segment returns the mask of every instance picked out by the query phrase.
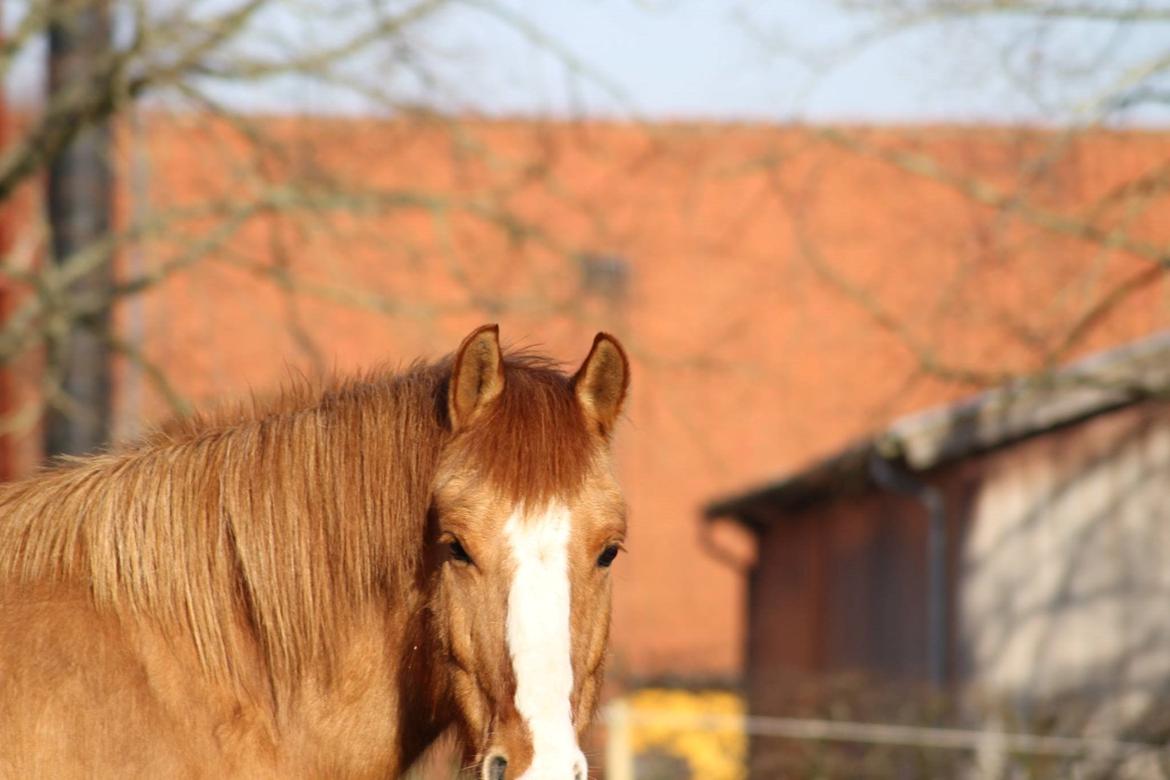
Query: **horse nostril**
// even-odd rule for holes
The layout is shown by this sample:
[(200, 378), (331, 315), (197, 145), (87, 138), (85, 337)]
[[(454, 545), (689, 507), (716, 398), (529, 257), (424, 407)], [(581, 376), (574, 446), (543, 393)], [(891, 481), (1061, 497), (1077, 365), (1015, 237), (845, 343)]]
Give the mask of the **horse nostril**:
[(574, 780), (586, 780), (586, 771), (583, 762), (579, 761), (574, 764), (573, 771)]
[(486, 774), (487, 780), (505, 780), (508, 761), (504, 756), (497, 754), (489, 758), (487, 762), (487, 772)]

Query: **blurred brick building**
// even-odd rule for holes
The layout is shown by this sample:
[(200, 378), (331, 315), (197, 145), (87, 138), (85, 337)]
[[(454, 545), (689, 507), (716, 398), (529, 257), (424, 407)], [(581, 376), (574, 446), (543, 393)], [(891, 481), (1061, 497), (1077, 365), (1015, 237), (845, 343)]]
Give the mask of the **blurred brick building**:
[[(1017, 372), (1134, 339), (1170, 324), (1161, 281), (1144, 286), (1065, 345), (1063, 340), (1101, 292), (1143, 270), (1142, 262), (1071, 234), (1052, 233), (929, 176), (912, 176), (885, 160), (851, 150), (814, 129), (759, 126), (253, 118), (252, 123), (277, 142), (262, 148), (241, 128), (203, 118), (156, 116), (120, 131), (123, 218), (185, 209), (185, 217), (121, 258), (124, 274), (157, 277), (154, 289), (119, 306), (119, 326), (177, 393), (201, 405), (271, 388), (298, 373), (355, 370), (447, 353), (475, 324), (499, 320), (505, 341), (541, 347), (572, 364), (582, 358), (594, 331), (606, 329), (621, 337), (635, 360), (633, 389), (617, 452), (632, 510), (630, 552), (618, 566), (613, 670), (627, 679), (736, 679), (742, 667), (744, 566), (753, 554), (750, 540), (725, 527), (703, 537), (699, 509), (706, 498), (799, 467), (908, 412), (969, 394), (979, 380), (930, 370), (916, 344), (937, 345), (953, 363)], [(1041, 132), (940, 128), (858, 130), (876, 148), (931, 156), (1008, 189), (1026, 186), (1035, 202), (1058, 210), (1096, 201), (1170, 155), (1170, 137), (1154, 134), (1099, 134), (1073, 139), (1058, 162), (1040, 174), (1027, 166), (1053, 142)], [(126, 436), (167, 412), (166, 392), (149, 371), (126, 360), (118, 372), (118, 422)], [(1127, 220), (1126, 230), (1165, 241), (1170, 224), (1155, 208)], [(350, 209), (335, 200), (349, 185), (369, 202)], [(199, 262), (182, 263), (181, 247), (202, 246)], [(868, 296), (899, 316), (897, 327), (866, 301)]]

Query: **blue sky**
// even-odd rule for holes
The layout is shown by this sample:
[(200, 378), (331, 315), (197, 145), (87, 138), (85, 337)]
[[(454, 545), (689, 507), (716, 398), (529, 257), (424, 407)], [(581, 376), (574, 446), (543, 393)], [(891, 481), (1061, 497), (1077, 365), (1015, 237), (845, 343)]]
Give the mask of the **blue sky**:
[[(671, 119), (904, 122), (908, 121), (1059, 122), (1092, 114), (1095, 95), (1145, 61), (1170, 54), (1170, 24), (1124, 27), (1098, 23), (1037, 24), (1017, 17), (1000, 17), (971, 23), (936, 25), (876, 38), (864, 47), (851, 44), (881, 22), (877, 16), (846, 12), (836, 0), (461, 0), (418, 30), (415, 55), (434, 79), (425, 83), (406, 75), (392, 60), (364, 59), (352, 69), (376, 89), (447, 108), (472, 109), (494, 114), (587, 115)], [(292, 79), (255, 85), (216, 88), (217, 94), (238, 106), (260, 110), (360, 113), (370, 110), (369, 100), (345, 91)], [(285, 45), (326, 40), (346, 23), (327, 0), (319, 0), (329, 22), (291, 9), (315, 7), (310, 1), (284, 4), (260, 28), (278, 34)], [(37, 94), (37, 61), (44, 55), (35, 51), (9, 80), (17, 99)], [(1165, 124), (1168, 114), (1148, 111), (1129, 120)], [(1101, 0), (1122, 5), (1139, 0)], [(368, 7), (351, 0), (350, 9)]]
[(516, 43), (516, 32), (467, 17), (456, 20), (443, 34), (475, 51), (483, 64), (479, 93), (488, 108), (505, 111), (580, 110), (595, 114), (631, 110), (653, 117), (902, 121), (906, 119), (958, 121), (1046, 121), (1059, 112), (1084, 110), (1080, 104), (1146, 60), (1170, 53), (1170, 25), (1119, 28), (1113, 24), (1070, 22), (1054, 25), (1017, 17), (999, 17), (972, 22), (928, 26), (877, 38), (865, 46), (854, 43), (882, 23), (879, 17), (847, 12), (830, 0), (732, 2), (728, 0), (545, 0), (541, 2), (505, 1), (504, 5), (516, 11), (625, 97), (617, 101), (591, 78), (568, 79), (556, 57)]

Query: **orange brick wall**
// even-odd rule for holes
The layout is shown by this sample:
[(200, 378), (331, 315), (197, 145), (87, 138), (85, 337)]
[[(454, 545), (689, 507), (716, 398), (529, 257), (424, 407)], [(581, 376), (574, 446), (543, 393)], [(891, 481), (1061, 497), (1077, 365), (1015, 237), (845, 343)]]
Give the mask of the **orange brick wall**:
[[(828, 277), (834, 273), (901, 315), (912, 338), (943, 347), (946, 359), (978, 367), (1024, 370), (1043, 361), (1042, 351), (1020, 333), (1058, 333), (1082, 313), (1088, 289), (1136, 272), (1137, 261), (1064, 238), (1054, 241), (1000, 211), (978, 206), (946, 187), (824, 143), (813, 131), (756, 126), (646, 127), (618, 124), (435, 123), (272, 119), (265, 126), (294, 152), (273, 165), (283, 172), (384, 191), (408, 191), (518, 214), (540, 234), (504, 230), (471, 210), (371, 209), (358, 214), (253, 219), (206, 262), (174, 275), (138, 303), (146, 350), (182, 393), (202, 403), (268, 388), (298, 371), (347, 370), (447, 353), (474, 324), (499, 320), (506, 341), (540, 345), (570, 363), (581, 359), (595, 330), (609, 329), (623, 338), (635, 360), (633, 392), (617, 451), (632, 509), (630, 555), (619, 562), (614, 669), (635, 675), (737, 675), (742, 660), (742, 575), (708, 553), (699, 539), (699, 506), (710, 497), (791, 470), (904, 413), (970, 392), (972, 387), (923, 374), (902, 340)], [(132, 196), (159, 209), (227, 196), (246, 199), (256, 186), (240, 136), (202, 121), (157, 117), (124, 150), (149, 158), (149, 186)], [(1168, 156), (1170, 136), (1114, 134), (1083, 139), (1032, 194), (1057, 209), (1096, 197)], [(927, 129), (865, 131), (874, 144), (927, 152), (1003, 186), (1016, 186), (1021, 161), (1035, 156), (1046, 138), (1004, 130)], [(1070, 354), (1117, 344), (1166, 326), (1165, 287), (1156, 282), (1098, 325)], [(617, 300), (583, 290), (574, 252), (610, 252), (629, 261), (629, 289)], [(147, 244), (141, 259), (149, 269), (165, 261), (183, 234), (206, 235), (209, 221), (177, 227)], [(160, 395), (139, 375), (143, 402), (123, 415), (157, 417), (166, 411)], [(1133, 229), (1166, 239), (1170, 221), (1140, 215)], [(315, 287), (294, 295), (278, 283), (281, 265)], [(496, 311), (482, 301), (507, 295), (509, 307)]]

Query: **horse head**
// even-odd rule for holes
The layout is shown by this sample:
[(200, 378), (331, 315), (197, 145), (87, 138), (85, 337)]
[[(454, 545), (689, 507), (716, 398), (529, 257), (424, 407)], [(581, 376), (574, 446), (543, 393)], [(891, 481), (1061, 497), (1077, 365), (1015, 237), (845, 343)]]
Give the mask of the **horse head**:
[(466, 338), (452, 360), (445, 401), (451, 436), (441, 454), (433, 488), (430, 541), (436, 563), (431, 607), (462, 732), (484, 780), (551, 778), (585, 780), (588, 765), (578, 743), (596, 708), (600, 692), (611, 611), (611, 569), (626, 534), (625, 503), (613, 473), (609, 441), (628, 389), (629, 367), (625, 353), (613, 337), (599, 333), (580, 369), (570, 378), (531, 358), (503, 356), (496, 326), (484, 326)]

